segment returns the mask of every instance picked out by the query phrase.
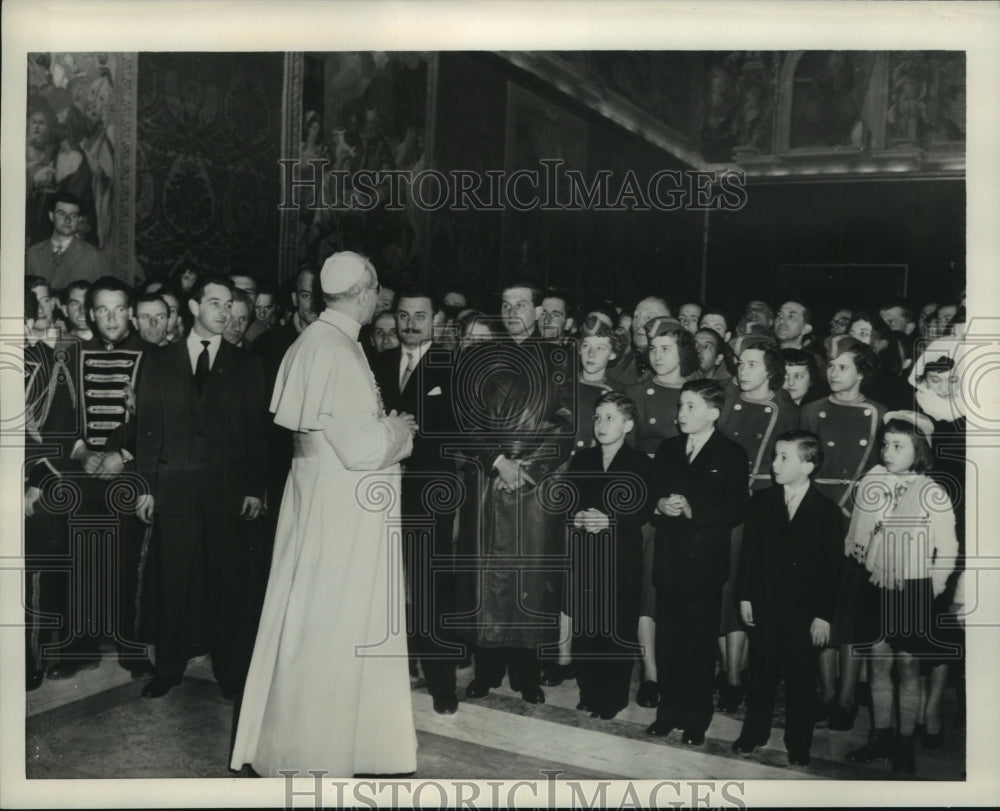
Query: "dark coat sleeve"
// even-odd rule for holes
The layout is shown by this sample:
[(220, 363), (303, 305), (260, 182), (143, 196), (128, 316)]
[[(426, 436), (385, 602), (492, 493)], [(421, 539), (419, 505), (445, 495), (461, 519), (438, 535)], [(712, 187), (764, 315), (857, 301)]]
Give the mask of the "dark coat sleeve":
[(768, 524), (768, 501), (773, 497), (769, 489), (756, 492), (750, 503), (744, 528), (737, 584), (737, 601), (759, 602), (760, 588), (763, 578), (762, 566), (765, 556), (765, 545), (767, 540)]
[(240, 406), (244, 412), (244, 423), (247, 427), (247, 447), (248, 473), (247, 481), (249, 493), (244, 494), (263, 499), (266, 484), (267, 468), (267, 422), (268, 412), (265, 400), (265, 385), (262, 365), (259, 357), (255, 353), (245, 352), (242, 359), (244, 367), (244, 390)]
[(818, 510), (820, 518), (817, 523), (815, 539), (815, 566), (814, 584), (811, 590), (813, 616), (832, 622), (836, 598), (837, 575), (842, 561), (845, 532), (844, 519), (841, 510), (831, 501), (822, 495), (818, 502), (823, 506)]
[(136, 468), (147, 494), (156, 494), (158, 464), (164, 441), (164, 415), (160, 384), (165, 369), (166, 352), (153, 353), (145, 359), (144, 369), (139, 378), (136, 399), (136, 442), (135, 446)]
[(691, 507), (692, 515), (691, 522), (693, 527), (706, 529), (711, 528), (734, 527), (743, 522), (750, 499), (747, 484), (747, 472), (749, 464), (746, 453), (737, 443), (730, 441), (721, 446), (716, 460), (719, 480), (711, 490), (696, 488), (685, 494)]

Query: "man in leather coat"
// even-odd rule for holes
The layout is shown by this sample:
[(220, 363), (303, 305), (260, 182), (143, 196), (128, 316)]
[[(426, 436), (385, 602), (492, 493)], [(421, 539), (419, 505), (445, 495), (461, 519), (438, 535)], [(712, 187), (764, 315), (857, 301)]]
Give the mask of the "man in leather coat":
[(574, 439), (573, 399), (573, 348), (543, 341), (536, 324), (541, 313), (541, 290), (529, 282), (517, 282), (504, 288), (501, 315), (509, 336), (464, 350), (455, 365), (456, 413), (464, 446), (463, 473), (466, 495), (461, 509), (456, 561), (457, 612), (454, 624), (474, 646), (475, 675), (465, 694), (471, 699), (483, 697), (509, 673), (511, 687), (530, 703), (543, 703), (539, 663), (540, 646), (557, 644), (562, 593), (569, 565), (565, 545), (565, 504), (560, 503), (554, 476), (567, 465)]

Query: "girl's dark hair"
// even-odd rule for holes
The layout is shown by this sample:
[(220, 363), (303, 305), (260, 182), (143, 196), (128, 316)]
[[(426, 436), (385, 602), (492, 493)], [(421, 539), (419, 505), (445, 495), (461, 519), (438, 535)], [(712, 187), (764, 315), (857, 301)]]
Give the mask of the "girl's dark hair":
[(646, 332), (650, 345), (655, 338), (666, 336), (672, 337), (677, 345), (680, 362), (680, 373), (682, 377), (687, 377), (699, 370), (700, 360), (698, 356), (693, 334), (688, 331), (673, 318), (668, 316), (661, 316), (650, 320), (646, 325)]
[(840, 354), (851, 354), (858, 373), (864, 378), (869, 379), (874, 375), (878, 367), (877, 357), (873, 349), (869, 346), (863, 343), (857, 342)]
[(906, 420), (896, 419), (890, 419), (886, 424), (883, 431), (883, 437), (890, 433), (906, 435), (910, 437), (915, 453), (913, 468), (913, 472), (922, 473), (931, 469), (933, 465), (933, 453), (929, 438), (924, 434), (912, 423)]
[(927, 362), (924, 366), (922, 372), (918, 378), (918, 382), (923, 382), (926, 380), (928, 373), (943, 372), (950, 371), (955, 368), (955, 360), (947, 355), (943, 355), (938, 358)]

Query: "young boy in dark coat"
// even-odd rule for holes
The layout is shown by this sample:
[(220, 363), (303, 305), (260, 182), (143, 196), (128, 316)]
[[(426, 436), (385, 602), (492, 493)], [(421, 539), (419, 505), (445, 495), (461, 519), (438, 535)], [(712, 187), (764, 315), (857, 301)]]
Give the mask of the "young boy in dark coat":
[(731, 529), (742, 522), (750, 498), (747, 483), (749, 463), (745, 449), (716, 429), (726, 396), (716, 381), (702, 379), (685, 382), (681, 390), (677, 421), (682, 435), (664, 440), (654, 457), (650, 491), (656, 528), (653, 582), (656, 589), (656, 656), (661, 699), (656, 720), (646, 731), (660, 737), (680, 726), (685, 744), (702, 745), (713, 713), (713, 678), (722, 588), (729, 576)]
[(776, 484), (754, 494), (745, 525), (743, 547), (737, 590), (742, 620), (750, 627), (750, 688), (746, 718), (739, 737), (732, 745), (733, 752), (750, 752), (768, 742), (779, 677), (784, 676), (786, 703), (785, 743), (791, 765), (807, 765), (815, 718), (817, 653), (828, 642), (835, 598), (837, 568), (842, 554), (844, 534), (842, 515), (837, 505), (815, 487), (810, 479), (823, 462), (823, 448), (818, 436), (800, 429), (784, 433), (776, 440), (772, 468)]
[(571, 460), (567, 478), (579, 495), (578, 509), (573, 516), (573, 528), (570, 532), (574, 577), (568, 614), (573, 618), (572, 652), (580, 694), (578, 709), (591, 711), (591, 716), (609, 720), (628, 705), (632, 668), (638, 649), (637, 636), (642, 570), (642, 527), (647, 517), (647, 483), (652, 466), (649, 457), (624, 442), (626, 435), (634, 429), (637, 412), (634, 401), (619, 392), (606, 392), (596, 402), (592, 429), (598, 445), (578, 451)]

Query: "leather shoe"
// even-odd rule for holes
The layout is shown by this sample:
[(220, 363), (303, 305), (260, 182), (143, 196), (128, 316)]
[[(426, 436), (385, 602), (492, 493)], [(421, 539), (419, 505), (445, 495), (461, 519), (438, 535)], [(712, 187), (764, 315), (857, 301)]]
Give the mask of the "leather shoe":
[(547, 666), (543, 671), (540, 680), (540, 684), (544, 686), (556, 686), (567, 680), (576, 678), (575, 667), (571, 664), (565, 665), (555, 664)]
[(653, 681), (647, 680), (641, 684), (636, 696), (636, 702), (639, 706), (647, 708), (654, 708), (658, 706), (659, 702), (659, 691), (657, 683)]
[(458, 708), (458, 700), (455, 694), (445, 695), (433, 696), (433, 707), (436, 714), (443, 715), (451, 715), (456, 713)]
[(46, 674), (50, 680), (55, 680), (66, 679), (75, 676), (78, 672), (100, 668), (100, 659), (96, 657), (90, 658), (68, 659), (62, 659), (54, 663), (48, 670)]
[(705, 740), (705, 732), (703, 731), (694, 732), (685, 730), (683, 734), (682, 741), (685, 744), (693, 746), (699, 746), (703, 744)]
[(799, 752), (797, 753), (789, 752), (788, 755), (789, 764), (795, 766), (807, 766), (810, 762), (810, 756), (808, 752), (803, 753)]
[(655, 737), (664, 737), (670, 734), (674, 727), (673, 725), (666, 721), (655, 721), (646, 729), (646, 733)]
[(491, 688), (489, 684), (475, 680), (470, 682), (466, 689), (466, 697), (469, 699), (478, 699), (484, 697), (489, 694)]
[(741, 736), (737, 740), (733, 742), (731, 749), (733, 752), (745, 754), (751, 753), (759, 746), (764, 745), (757, 741)]
[(521, 691), (522, 698), (525, 702), (533, 704), (545, 704), (545, 695), (543, 691), (539, 686)]
[(172, 687), (180, 684), (180, 679), (172, 680), (162, 679), (159, 677), (155, 677), (142, 689), (142, 697), (157, 698), (164, 696), (170, 691)]

